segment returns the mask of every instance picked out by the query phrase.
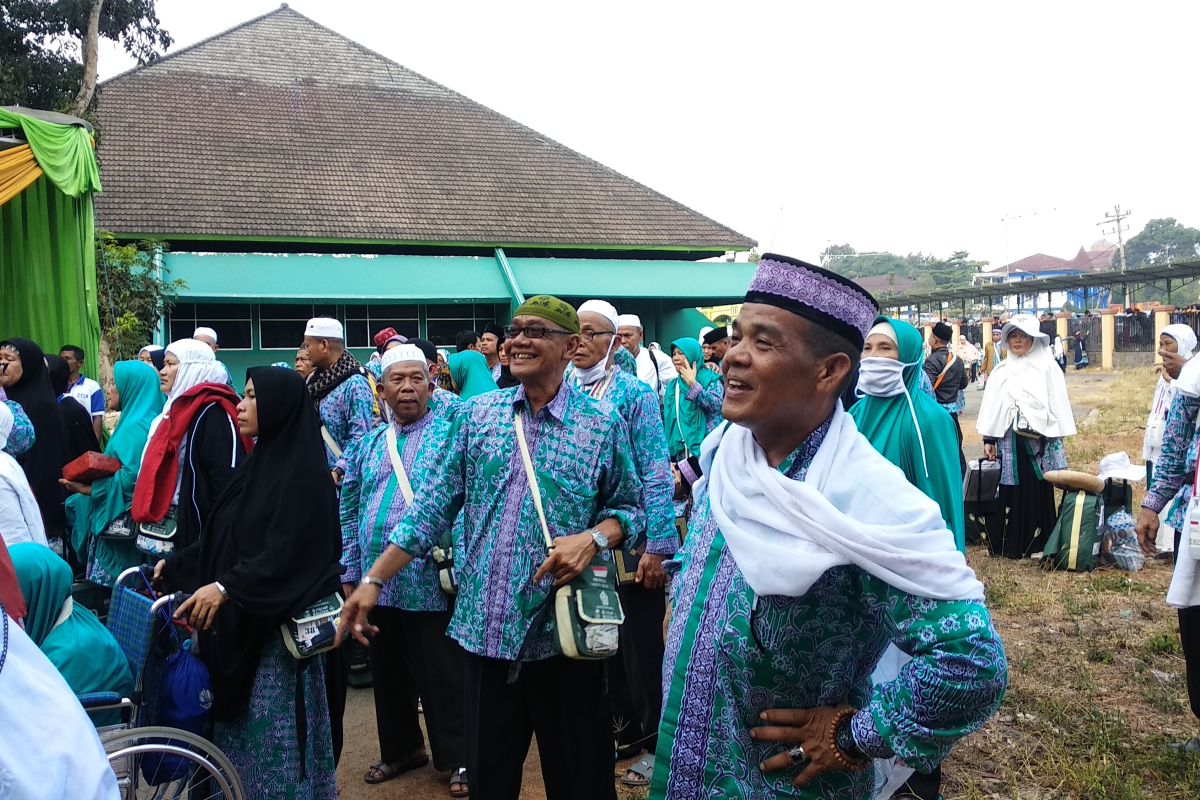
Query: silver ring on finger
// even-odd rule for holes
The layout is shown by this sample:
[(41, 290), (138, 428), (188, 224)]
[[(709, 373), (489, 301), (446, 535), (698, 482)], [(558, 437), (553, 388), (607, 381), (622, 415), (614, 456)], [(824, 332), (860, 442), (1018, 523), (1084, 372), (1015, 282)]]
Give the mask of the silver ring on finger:
[(787, 755), (790, 762), (794, 765), (806, 765), (810, 760), (807, 756), (802, 745), (797, 745), (787, 751)]

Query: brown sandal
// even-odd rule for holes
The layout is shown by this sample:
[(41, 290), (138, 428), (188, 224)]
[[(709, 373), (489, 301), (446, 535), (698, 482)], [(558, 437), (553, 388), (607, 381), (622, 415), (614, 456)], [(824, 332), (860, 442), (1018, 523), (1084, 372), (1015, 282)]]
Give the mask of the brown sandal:
[(364, 776), (364, 782), (370, 785), (377, 785), (391, 780), (405, 773), (429, 765), (429, 756), (422, 750), (415, 752), (403, 761), (389, 763), (380, 761), (370, 767)]

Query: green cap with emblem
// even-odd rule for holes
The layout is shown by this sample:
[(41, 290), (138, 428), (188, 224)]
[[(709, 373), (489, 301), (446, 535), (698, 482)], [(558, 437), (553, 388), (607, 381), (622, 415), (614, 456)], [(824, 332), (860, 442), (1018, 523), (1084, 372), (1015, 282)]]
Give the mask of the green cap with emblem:
[(578, 316), (574, 308), (568, 303), (556, 297), (548, 295), (539, 295), (530, 298), (520, 305), (516, 311), (513, 317), (530, 316), (540, 318), (556, 324), (572, 334), (577, 334), (580, 330)]

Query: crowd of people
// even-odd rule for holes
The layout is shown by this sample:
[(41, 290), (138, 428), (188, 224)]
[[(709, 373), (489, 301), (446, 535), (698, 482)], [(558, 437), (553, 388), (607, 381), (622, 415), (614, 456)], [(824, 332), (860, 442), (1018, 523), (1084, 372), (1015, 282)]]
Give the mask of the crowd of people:
[[(574, 306), (548, 295), (525, 300), (508, 323), (458, 335), (453, 353), (384, 328), (366, 364), (354, 358), (338, 319), (310, 319), (294, 362), (253, 368), (234, 387), (211, 328), (115, 364), (107, 392), (79, 377), (84, 354), (68, 345), (54, 358), (23, 338), (0, 341), (0, 526), (17, 592), (6, 586), (0, 600), (74, 692), (129, 691), (132, 677), (110, 633), (70, 592), (74, 581), (107, 588), (129, 567), (143, 567), (158, 590), (185, 593), (175, 617), (191, 626), (212, 681), (211, 738), (230, 758), (251, 797), (336, 797), (348, 672), (360, 666), (373, 682), (380, 759), (355, 768), (369, 784), (433, 764), (451, 797), (516, 798), (531, 739), (536, 736), (548, 798), (615, 798), (615, 783), (650, 788), (651, 797), (872, 797), (885, 779), (905, 797), (937, 798), (942, 758), (998, 708), (1008, 678), (1004, 652), (965, 554), (961, 414), (973, 375), (987, 375), (981, 430), (1005, 465), (1011, 515), (996, 552), (1024, 555), (1046, 523), (1040, 471), (1060, 462), (1062, 437), (1074, 432), (1061, 376), (1036, 325), (1016, 316), (974, 355), (940, 323), (929, 334), (880, 314), (874, 298), (851, 281), (803, 261), (768, 254), (761, 259), (737, 320), (662, 348), (647, 342), (642, 321), (600, 298)], [(342, 602), (337, 644), (303, 658), (279, 627), (325, 602)], [(64, 465), (94, 450), (117, 461), (116, 471), (86, 481), (63, 478)], [(120, 415), (111, 433), (101, 425), (106, 410)], [(614, 760), (631, 759), (631, 767), (614, 779)]]

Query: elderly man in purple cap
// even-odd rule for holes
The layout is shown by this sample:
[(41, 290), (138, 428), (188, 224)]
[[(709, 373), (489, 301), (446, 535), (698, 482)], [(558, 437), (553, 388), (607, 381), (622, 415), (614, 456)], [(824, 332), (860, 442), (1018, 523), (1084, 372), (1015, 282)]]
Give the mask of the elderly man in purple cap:
[(1008, 675), (1003, 649), (983, 602), (983, 588), (959, 552), (936, 504), (913, 486), (863, 438), (837, 400), (857, 361), (878, 306), (864, 290), (841, 276), (785, 256), (763, 255), (737, 320), (723, 367), (726, 389), (722, 424), (707, 437), (702, 450), (705, 478), (697, 487), (688, 536), (676, 560), (682, 571), (674, 581), (664, 674), (665, 697), (651, 797), (675, 800), (721, 797), (871, 798), (874, 787), (873, 759), (900, 760), (889, 779), (899, 784), (911, 769), (931, 770), (945, 757), (954, 741), (981, 726), (1000, 704)]

